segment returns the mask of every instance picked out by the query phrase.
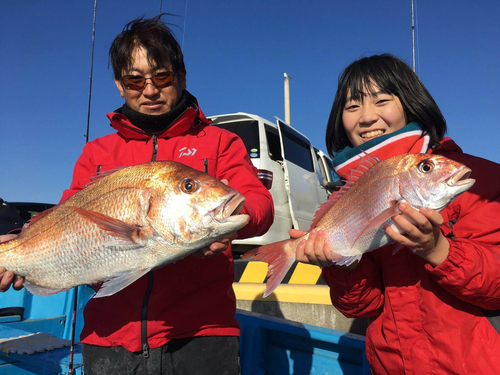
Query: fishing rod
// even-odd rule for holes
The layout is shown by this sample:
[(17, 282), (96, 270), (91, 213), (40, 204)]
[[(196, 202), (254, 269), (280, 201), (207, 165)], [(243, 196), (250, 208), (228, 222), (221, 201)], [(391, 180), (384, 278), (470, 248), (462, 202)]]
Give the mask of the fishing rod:
[[(90, 115), (91, 111), (92, 77), (93, 79), (93, 67), (95, 44), (96, 12), (97, 14), (97, 0), (95, 0), (94, 3), (93, 24), (92, 35), (91, 62), (90, 68), (89, 85), (89, 92), (88, 107), (87, 116), (86, 143), (89, 141)], [(74, 368), (75, 336), (76, 336), (76, 324), (78, 304), (78, 285), (74, 289), (73, 313), (72, 316), (71, 336), (70, 353), (70, 357), (68, 367), (68, 375), (75, 375)]]
[(86, 143), (89, 141), (89, 130), (90, 124), (91, 102), (92, 85), (93, 71), (94, 52), (95, 40), (95, 34), (96, 18), (97, 0), (95, 0), (94, 5), (93, 26), (92, 37), (91, 60), (90, 72), (89, 81), (89, 94), (88, 105), (87, 120)]

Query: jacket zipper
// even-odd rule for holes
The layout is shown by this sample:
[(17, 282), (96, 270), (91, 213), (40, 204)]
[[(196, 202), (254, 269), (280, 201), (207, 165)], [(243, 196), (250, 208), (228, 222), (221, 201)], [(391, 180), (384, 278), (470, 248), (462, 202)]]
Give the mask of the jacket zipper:
[[(147, 286), (146, 293), (145, 293), (142, 305), (141, 314), (141, 334), (142, 350), (142, 354), (144, 358), (148, 358), (149, 356), (148, 331), (147, 327), (148, 319), (148, 311), (149, 301), (151, 293), (153, 286), (153, 274), (151, 271), (148, 273)], [(152, 143), (153, 149), (152, 154), (151, 161), (156, 161), (157, 157), (158, 144), (156, 135), (152, 135)]]
[(141, 313), (141, 336), (143, 356), (145, 358), (149, 358), (148, 332), (147, 328), (148, 318), (148, 312), (149, 300), (153, 286), (153, 274), (151, 270), (148, 274), (147, 287), (145, 295), (143, 301)]
[(157, 135), (152, 135), (153, 149), (153, 151), (151, 161), (156, 161), (157, 155), (158, 144), (157, 141)]

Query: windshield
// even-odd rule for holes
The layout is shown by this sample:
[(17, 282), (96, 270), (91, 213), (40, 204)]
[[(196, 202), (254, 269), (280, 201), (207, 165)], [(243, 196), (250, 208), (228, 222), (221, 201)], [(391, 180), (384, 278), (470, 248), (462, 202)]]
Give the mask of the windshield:
[(251, 158), (259, 158), (260, 156), (259, 134), (258, 121), (236, 121), (238, 122), (222, 123), (213, 123), (213, 125), (223, 128), (236, 134), (242, 139), (246, 147), (248, 154)]

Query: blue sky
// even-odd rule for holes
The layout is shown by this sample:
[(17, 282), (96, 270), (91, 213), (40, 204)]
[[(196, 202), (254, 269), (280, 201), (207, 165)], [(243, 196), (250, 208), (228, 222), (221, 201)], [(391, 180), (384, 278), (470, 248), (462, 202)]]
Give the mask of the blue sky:
[[(351, 62), (363, 56), (386, 52), (392, 53), (412, 64), (411, 0), (320, 0), (296, 1), (164, 0), (161, 10), (178, 15), (167, 18), (185, 53), (188, 90), (197, 97), (206, 116), (240, 111), (257, 114), (270, 120), (277, 116), (284, 119), (284, 72), (290, 74), (291, 124), (311, 139), (315, 146), (325, 150), (324, 135), (340, 72)], [(8, 201), (35, 201), (57, 203), (63, 190), (69, 186), (74, 164), (84, 146), (87, 121), (94, 1), (46, 0), (2, 0), (0, 16), (1, 88), (0, 92), (1, 162), (0, 197)], [(466, 152), (499, 162), (500, 108), (500, 2), (493, 0), (475, 2), (460, 0), (416, 0), (416, 71), (440, 107), (448, 122), (449, 133)], [(137, 17), (157, 15), (162, 0), (98, 0), (90, 126), (90, 140), (112, 131), (105, 114), (121, 106), (122, 100), (113, 82), (107, 56), (111, 42), (127, 22)]]

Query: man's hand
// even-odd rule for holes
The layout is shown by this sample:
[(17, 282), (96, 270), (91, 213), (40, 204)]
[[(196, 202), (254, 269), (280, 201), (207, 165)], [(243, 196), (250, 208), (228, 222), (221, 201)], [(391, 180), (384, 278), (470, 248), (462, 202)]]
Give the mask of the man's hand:
[[(232, 240), (237, 239), (237, 232), (233, 232), (226, 235), (221, 239), (212, 243), (211, 245), (200, 250), (193, 254), (194, 256), (201, 257), (213, 257), (217, 256), (224, 251), (227, 250)], [(229, 186), (228, 180), (222, 178), (221, 182)]]
[(200, 250), (193, 254), (194, 256), (201, 257), (212, 257), (217, 256), (224, 251), (227, 250), (232, 240), (237, 239), (237, 232), (233, 232), (226, 235), (221, 239)]
[[(12, 284), (13, 290), (19, 290), (23, 288), (24, 278), (16, 275), (11, 271), (6, 270), (4, 267), (0, 267), (0, 292), (6, 292)], [(0, 243), (5, 242), (17, 238), (17, 235), (10, 234), (12, 235), (0, 235)]]

